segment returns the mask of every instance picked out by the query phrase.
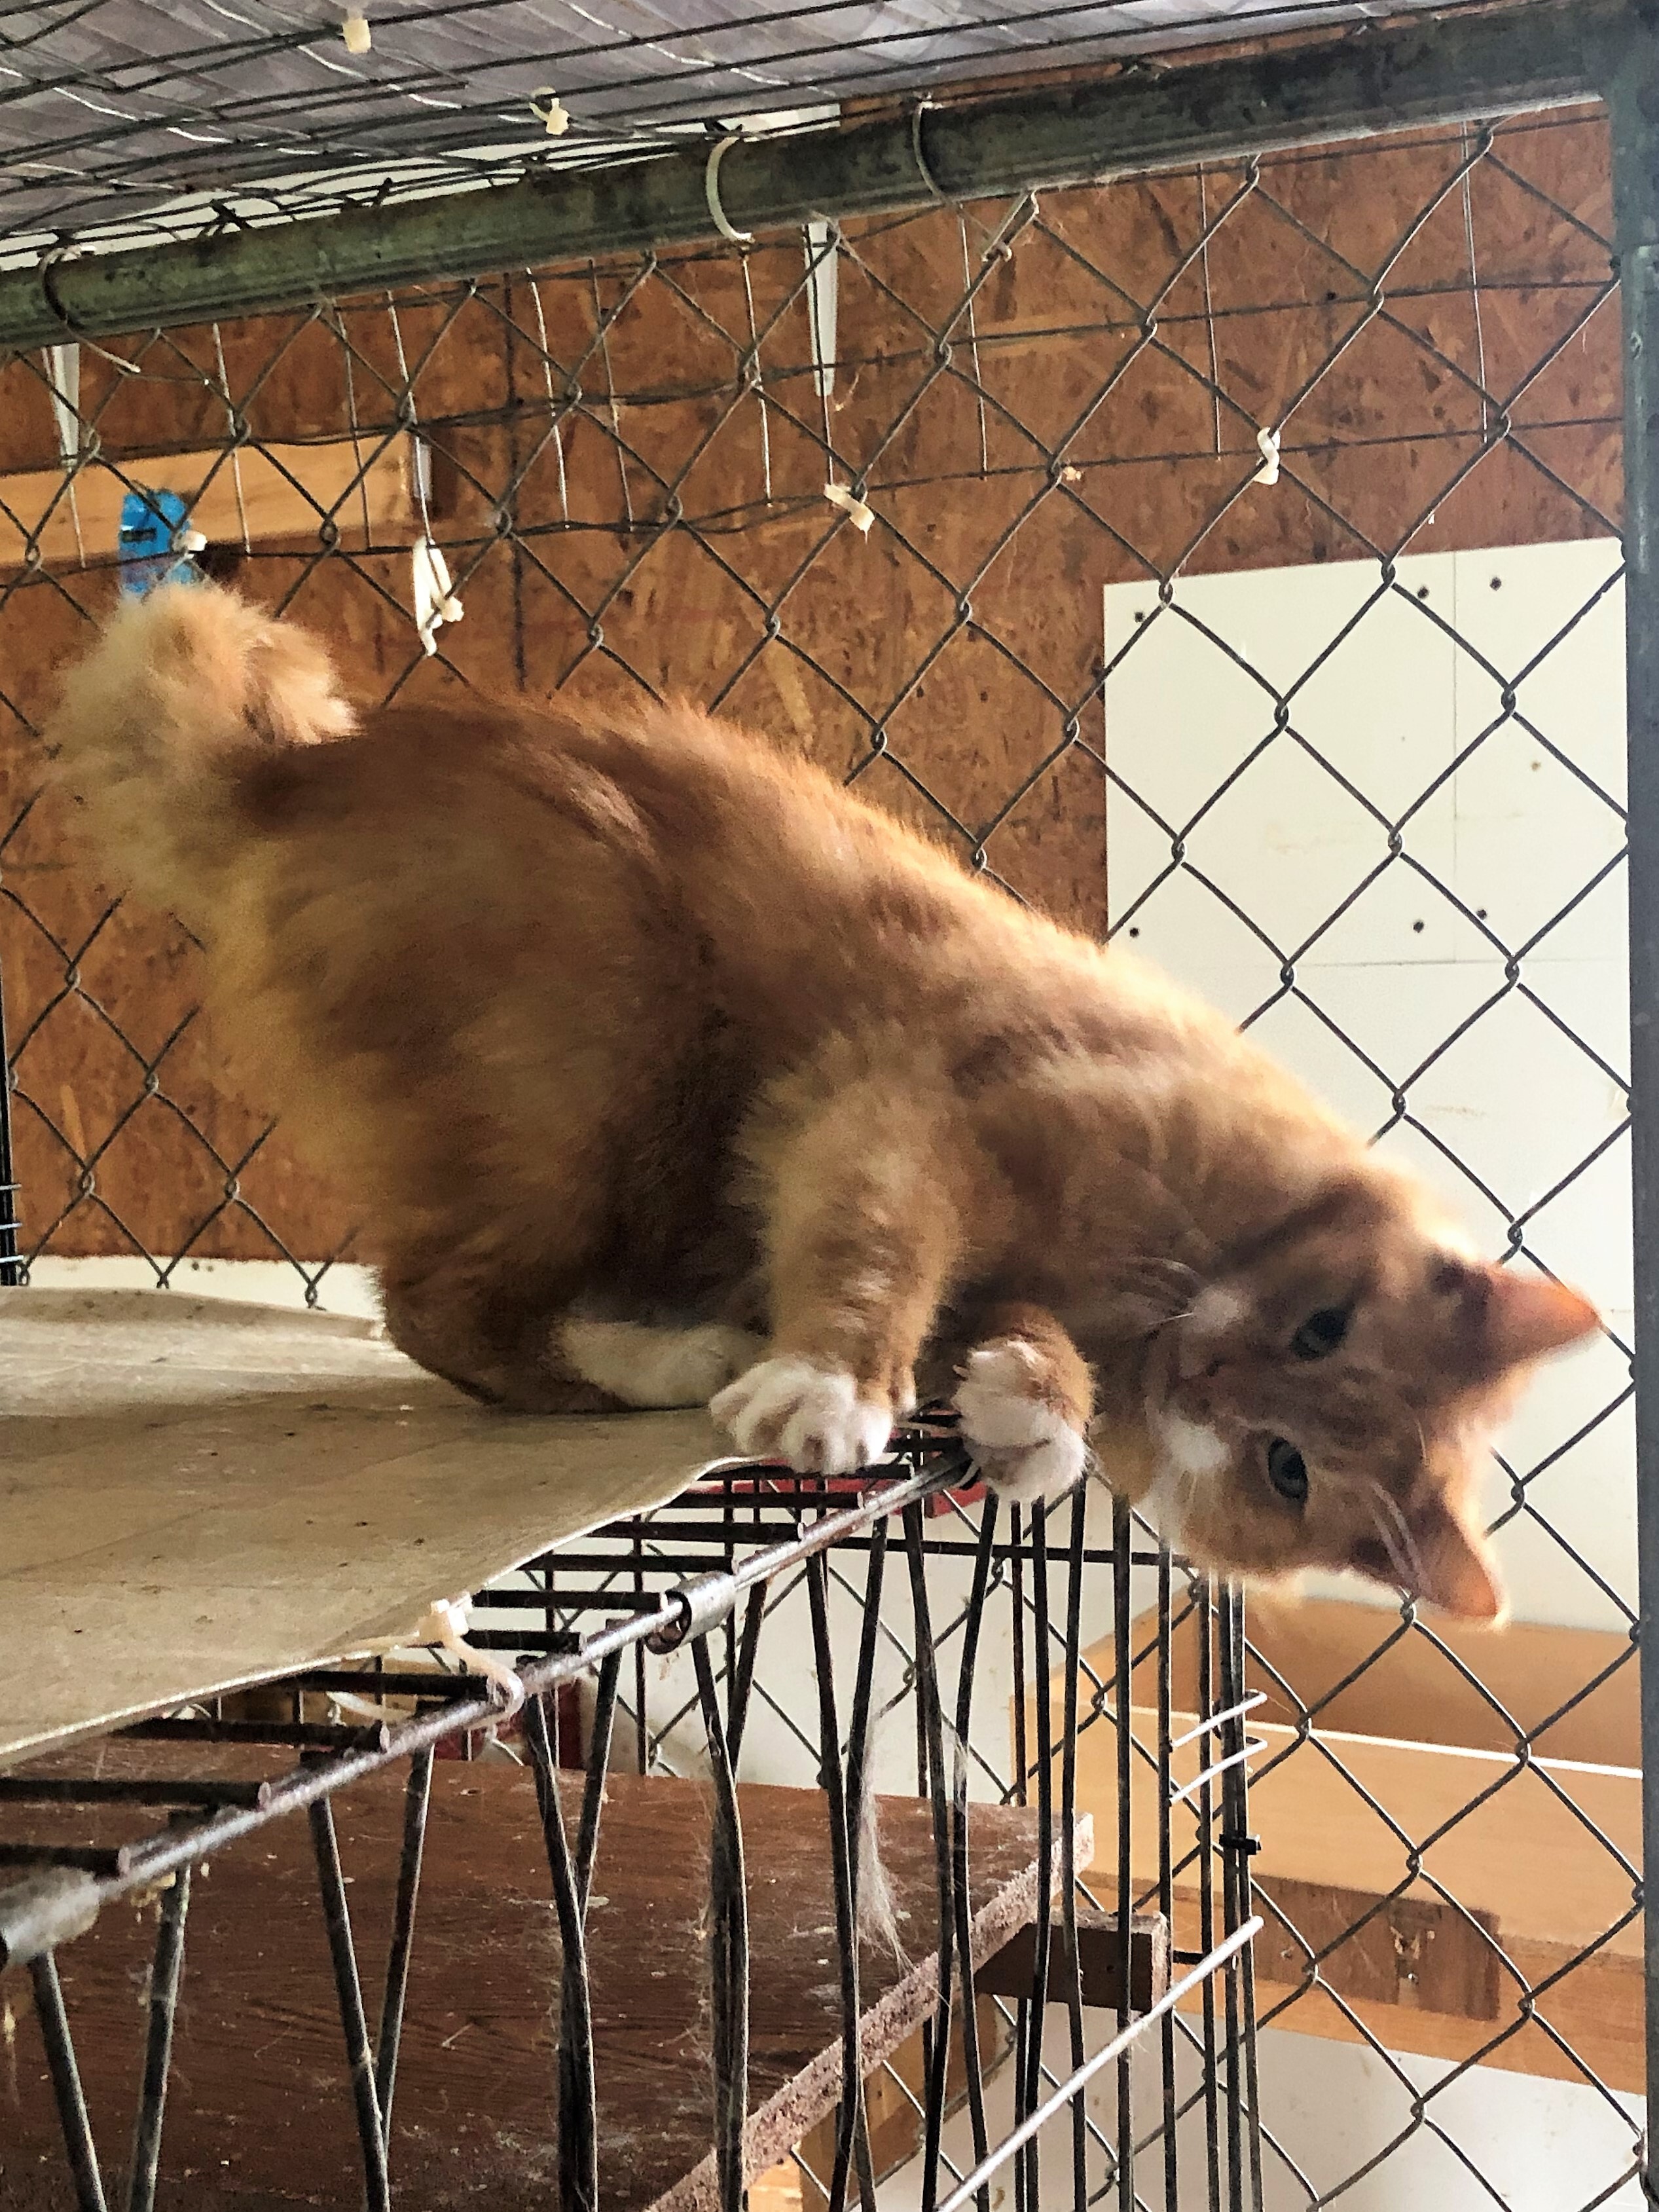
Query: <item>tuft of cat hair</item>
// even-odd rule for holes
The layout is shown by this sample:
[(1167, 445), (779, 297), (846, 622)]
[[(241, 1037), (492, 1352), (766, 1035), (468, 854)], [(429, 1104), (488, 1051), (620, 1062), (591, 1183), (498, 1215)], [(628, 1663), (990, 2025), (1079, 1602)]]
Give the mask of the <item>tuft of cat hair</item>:
[(856, 1844), (858, 1887), (857, 1934), (860, 1942), (889, 1952), (897, 1963), (903, 1964), (907, 1956), (899, 1928), (899, 1914), (880, 1845), (878, 1800), (875, 1792), (866, 1790), (860, 1802)]

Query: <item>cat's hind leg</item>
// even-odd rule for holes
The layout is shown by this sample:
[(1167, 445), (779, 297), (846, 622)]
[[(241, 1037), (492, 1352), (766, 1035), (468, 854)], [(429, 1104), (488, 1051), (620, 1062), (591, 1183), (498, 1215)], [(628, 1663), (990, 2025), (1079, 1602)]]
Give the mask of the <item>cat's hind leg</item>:
[(419, 1364), (476, 1398), (519, 1412), (573, 1413), (701, 1406), (763, 1353), (763, 1340), (746, 1330), (716, 1322), (681, 1327), (586, 1317), (554, 1293), (472, 1280), (453, 1264), (414, 1279), (391, 1276), (382, 1283), (386, 1326), (392, 1340)]
[(475, 1275), (452, 1264), (422, 1273), (389, 1269), (382, 1272), (381, 1290), (386, 1327), (392, 1341), (417, 1364), (478, 1401), (512, 1411), (541, 1413), (596, 1413), (620, 1410), (629, 1402), (577, 1369), (558, 1340), (567, 1313), (567, 1301)]
[(748, 1331), (716, 1322), (678, 1327), (573, 1316), (562, 1322), (558, 1343), (566, 1362), (586, 1381), (611, 1393), (622, 1404), (638, 1408), (673, 1408), (701, 1406), (763, 1355), (764, 1340)]

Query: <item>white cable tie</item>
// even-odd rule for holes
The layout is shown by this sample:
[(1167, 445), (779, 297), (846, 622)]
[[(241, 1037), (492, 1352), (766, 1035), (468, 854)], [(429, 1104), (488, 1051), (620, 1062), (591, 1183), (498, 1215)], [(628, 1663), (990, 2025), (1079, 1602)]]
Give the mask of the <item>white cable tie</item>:
[(555, 88), (544, 85), (530, 95), (529, 105), (532, 114), (550, 136), (557, 137), (564, 135), (569, 128), (571, 119), (568, 112), (562, 104)]
[(829, 483), (824, 486), (823, 495), (830, 503), (842, 510), (863, 536), (867, 537), (876, 518), (872, 510), (847, 487), (835, 483)]
[(413, 598), (416, 625), (425, 652), (430, 656), (437, 652), (436, 632), (442, 624), (458, 623), (465, 612), (453, 588), (442, 551), (428, 536), (416, 540), (412, 550)]
[(753, 234), (736, 228), (731, 222), (724, 210), (720, 193), (719, 179), (720, 165), (727, 150), (740, 141), (742, 133), (732, 133), (720, 139), (710, 150), (705, 167), (705, 196), (709, 213), (720, 234), (731, 243), (744, 246), (752, 243)]
[(209, 542), (205, 534), (193, 528), (181, 527), (174, 532), (172, 543), (173, 552), (181, 555), (194, 555), (205, 550)]
[(342, 25), (342, 35), (347, 51), (356, 57), (369, 52), (372, 46), (372, 31), (367, 18), (361, 8), (350, 9), (345, 15)]
[(1279, 479), (1280, 471), (1279, 432), (1264, 427), (1258, 429), (1256, 440), (1262, 463), (1251, 479), (1252, 483), (1270, 485), (1276, 484)]
[(526, 1692), (519, 1673), (493, 1654), (477, 1650), (465, 1640), (470, 1621), (470, 1598), (465, 1594), (454, 1599), (434, 1601), (414, 1638), (421, 1644), (435, 1644), (450, 1652), (467, 1671), (485, 1678), (502, 1692), (507, 1700), (505, 1710), (495, 1717), (498, 1726), (516, 1714), (526, 1702)]

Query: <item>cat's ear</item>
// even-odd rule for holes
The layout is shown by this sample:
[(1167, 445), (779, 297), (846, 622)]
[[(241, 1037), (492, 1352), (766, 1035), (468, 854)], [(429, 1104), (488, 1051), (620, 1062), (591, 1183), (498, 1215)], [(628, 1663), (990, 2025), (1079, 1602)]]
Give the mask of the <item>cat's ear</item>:
[(1438, 1500), (1426, 1511), (1413, 1519), (1412, 1531), (1419, 1587), (1414, 1595), (1441, 1610), (1461, 1619), (1494, 1624), (1504, 1618), (1507, 1598), (1492, 1556), (1484, 1539), (1468, 1528), (1445, 1502)]
[(1601, 1326), (1597, 1310), (1583, 1296), (1549, 1277), (1447, 1255), (1437, 1263), (1432, 1289), (1457, 1315), (1456, 1330), (1479, 1368), (1492, 1377), (1559, 1351), (1595, 1332)]
[(1495, 1371), (1525, 1364), (1564, 1348), (1595, 1332), (1601, 1325), (1597, 1310), (1584, 1297), (1549, 1277), (1522, 1273), (1513, 1268), (1492, 1267), (1484, 1269), (1481, 1330), (1486, 1360)]

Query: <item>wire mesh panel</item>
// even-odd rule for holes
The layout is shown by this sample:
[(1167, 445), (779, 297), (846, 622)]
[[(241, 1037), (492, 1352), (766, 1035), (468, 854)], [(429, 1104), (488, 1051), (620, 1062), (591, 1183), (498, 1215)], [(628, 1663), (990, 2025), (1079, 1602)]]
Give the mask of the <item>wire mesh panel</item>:
[[(270, 1259), (322, 1297), (352, 1220), (225, 1082), (184, 935), (112, 904), (74, 863), (30, 745), (54, 670), (118, 588), (187, 557), (326, 633), (350, 682), (373, 697), (439, 698), (459, 684), (598, 702), (681, 691), (812, 753), (1005, 888), (1092, 931), (1116, 930), (1200, 985), (1455, 1200), (1488, 1254), (1581, 1281), (1607, 1316), (1606, 1339), (1538, 1390), (1492, 1475), (1489, 1511), (1527, 1628), (1500, 1647), (1328, 1595), (1318, 1633), (1178, 1583), (1152, 1546), (1133, 1570), (1122, 1516), (1084, 1616), (1084, 1517), (998, 1548), (964, 1521), (958, 1574), (995, 1573), (1014, 1615), (1005, 1697), (976, 1696), (957, 1768), (930, 1656), (979, 1618), (927, 1582), (932, 1636), (875, 1607), (845, 1555), (768, 1601), (796, 1608), (799, 1644), (857, 1607), (917, 1695), (923, 1792), (1022, 1796), (1071, 1786), (1095, 1814), (1103, 1902), (1156, 1905), (1193, 1961), (1261, 1903), (1259, 2041), (1248, 1966), (1160, 2023), (1160, 2066), (1105, 2075), (1014, 2168), (1020, 2202), (1304, 2203), (1608, 2203), (1633, 2191), (1642, 2070), (1623, 953), (1617, 307), (1602, 125), (1586, 115), (1406, 138), (708, 248), (609, 258), (19, 357), (3, 371), (0, 616), (12, 742), (1, 891), (22, 1265), (122, 1261), (157, 1281), (209, 1259)], [(1008, 2126), (1081, 2061), (1094, 2030), (1076, 1992), (1009, 2021)], [(950, 2040), (940, 2024), (920, 2144), (928, 2202), (974, 2165), (993, 2124), (974, 2097), (945, 2128)], [(709, 1696), (682, 1672), (630, 1699), (646, 1764), (672, 1767)], [(1572, 2151), (1539, 2183), (1524, 2128), (1494, 2127), (1495, 2100), (1530, 2075), (1550, 2081)], [(812, 1759), (822, 1717), (755, 1674), (748, 1755)], [(604, 1573), (647, 1581), (658, 1535), (641, 1532)]]
[[(1086, 1504), (1012, 1519), (960, 1488), (968, 1469), (945, 1433), (920, 1431), (900, 1447), (911, 1464), (860, 1500), (756, 1468), (546, 1559), (480, 1600), (469, 1646), (504, 1688), (398, 1654), (373, 1668), (317, 1669), (232, 1708), (190, 1708), (0, 1776), (0, 1961), (30, 1966), (46, 2074), (12, 2105), (8, 2155), (32, 2173), (63, 2144), (80, 2204), (121, 2171), (132, 1979), (154, 1945), (128, 2182), (134, 2203), (189, 2185), (208, 2142), (229, 2147), (228, 2185), (338, 2192), (356, 2142), (369, 2202), (449, 2203), (549, 2170), (565, 2204), (740, 2202), (744, 2179), (798, 2204), (847, 2203), (907, 2175), (927, 2203), (982, 2201), (994, 2173), (1031, 2203), (1128, 2197), (1150, 2160), (1190, 2203), (1261, 2202), (1248, 2069), (1247, 1887), (1218, 1854), (1221, 1800), (1238, 1814), (1237, 1613), (1222, 1600), (1218, 1710), (1205, 1711), (1180, 1873), (1206, 1869), (1205, 1955), (1170, 1960), (1164, 1917), (1101, 1913), (1129, 1884), (1120, 1838), (1092, 1831), (1078, 1795), (1077, 1742), (1108, 1729), (1115, 1767), (1131, 1750), (1104, 1701), (1076, 1711), (1082, 1641), (1132, 1571), (1127, 1516), (1091, 1536)], [(1078, 2075), (1139, 2058), (1164, 2114), (1142, 2137), (1087, 2098)], [(557, 1934), (547, 1942), (528, 1911), (526, 1800), (498, 1761), (532, 1769)], [(1174, 1603), (1164, 1558), (1149, 1653), (1167, 1706), (1171, 1630), (1216, 1604), (1202, 1584)], [(269, 2119), (304, 2081), (316, 2117), (297, 2136)], [(1126, 1769), (1132, 1796), (1155, 1807), (1170, 1778), (1152, 1760)], [(803, 1638), (815, 1656), (808, 1711), (787, 1654)], [(498, 1991), (489, 1962), (514, 1930), (519, 1972)], [(470, 2029), (489, 2040), (484, 2062), (443, 2059)], [(470, 1787), (433, 1760), (494, 1757)], [(555, 2022), (539, 2024), (536, 1974), (559, 1990)], [(228, 1866), (205, 1901), (191, 1889), (210, 1859)], [(259, 1948), (271, 1916), (286, 1923), (279, 1956)], [(1008, 1707), (1012, 1682), (1060, 1690)], [(1170, 2009), (1183, 1984), (1202, 2010), (1189, 2021)], [(1127, 1680), (1132, 1660), (1127, 1612), (1115, 1672)], [(1184, 2096), (1177, 2047), (1205, 2087)], [(251, 2030), (270, 2017), (288, 2025), (253, 2048)], [(309, 1818), (312, 1889), (295, 1813)], [(167, 2110), (173, 2069), (191, 2087)], [(106, 1909), (137, 1897), (137, 1924)]]

